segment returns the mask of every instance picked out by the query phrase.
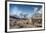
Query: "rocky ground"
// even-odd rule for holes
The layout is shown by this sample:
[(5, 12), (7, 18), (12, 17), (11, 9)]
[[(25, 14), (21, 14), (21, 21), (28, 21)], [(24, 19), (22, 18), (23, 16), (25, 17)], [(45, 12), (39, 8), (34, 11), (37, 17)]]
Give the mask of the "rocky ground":
[(36, 23), (33, 23), (31, 19), (25, 19), (27, 20), (21, 19), (11, 19), (10, 22), (10, 27), (11, 29), (20, 28), (35, 28), (43, 26), (42, 25), (42, 23), (39, 24), (37, 20)]

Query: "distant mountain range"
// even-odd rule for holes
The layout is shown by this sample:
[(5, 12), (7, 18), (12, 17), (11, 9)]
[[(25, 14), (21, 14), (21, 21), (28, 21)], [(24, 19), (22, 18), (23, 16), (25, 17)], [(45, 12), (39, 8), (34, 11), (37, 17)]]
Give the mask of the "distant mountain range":
[(15, 19), (22, 19), (26, 20), (28, 18), (18, 18), (14, 16), (10, 16), (10, 18)]

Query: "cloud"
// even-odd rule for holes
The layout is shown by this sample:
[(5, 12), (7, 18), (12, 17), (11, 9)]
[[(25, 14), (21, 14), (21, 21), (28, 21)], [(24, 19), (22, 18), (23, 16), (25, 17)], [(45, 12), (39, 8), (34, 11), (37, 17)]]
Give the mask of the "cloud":
[(37, 12), (40, 14), (42, 14), (42, 8)]

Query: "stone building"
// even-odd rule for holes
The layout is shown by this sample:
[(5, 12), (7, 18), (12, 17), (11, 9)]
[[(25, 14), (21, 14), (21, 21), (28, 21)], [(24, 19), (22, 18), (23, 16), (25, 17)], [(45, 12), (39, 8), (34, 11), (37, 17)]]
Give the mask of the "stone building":
[(32, 19), (33, 25), (37, 26), (38, 27), (42, 27), (42, 14), (37, 14), (33, 16)]

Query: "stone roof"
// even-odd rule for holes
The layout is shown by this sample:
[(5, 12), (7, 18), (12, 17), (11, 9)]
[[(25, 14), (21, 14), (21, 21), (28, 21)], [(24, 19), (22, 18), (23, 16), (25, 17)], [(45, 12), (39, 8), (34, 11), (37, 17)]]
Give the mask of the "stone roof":
[(38, 15), (32, 16), (32, 19), (42, 19), (42, 14), (40, 14)]

